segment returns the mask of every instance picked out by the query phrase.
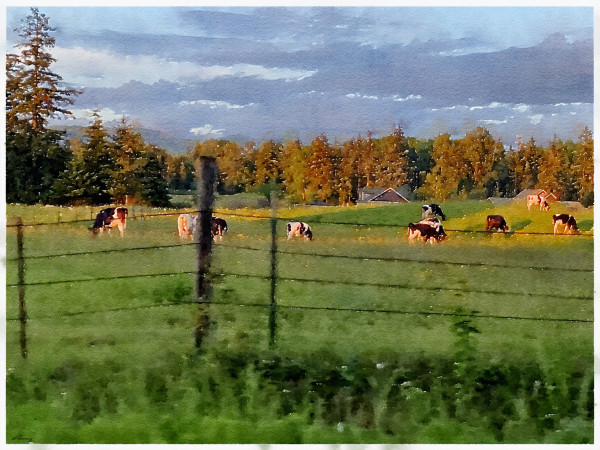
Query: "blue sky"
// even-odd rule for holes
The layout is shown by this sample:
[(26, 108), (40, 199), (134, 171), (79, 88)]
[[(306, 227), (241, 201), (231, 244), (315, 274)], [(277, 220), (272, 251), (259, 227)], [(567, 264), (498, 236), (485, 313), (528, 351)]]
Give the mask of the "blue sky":
[[(41, 7), (40, 11), (50, 17), (56, 40), (54, 69), (68, 85), (84, 88), (72, 109), (78, 119), (64, 124), (87, 124), (90, 109), (99, 108), (107, 122), (125, 115), (130, 121), (178, 139), (201, 139), (237, 136), (254, 140), (297, 137), (305, 141), (320, 133), (341, 140), (371, 131), (384, 136), (397, 123), (411, 136), (429, 138), (446, 131), (458, 137), (482, 124), (509, 146), (518, 134), (544, 141), (553, 136), (576, 138), (580, 128), (593, 124), (593, 8), (587, 7), (184, 7)], [(16, 42), (13, 30), (28, 13), (28, 8), (8, 7), (6, 13), (8, 48)]]

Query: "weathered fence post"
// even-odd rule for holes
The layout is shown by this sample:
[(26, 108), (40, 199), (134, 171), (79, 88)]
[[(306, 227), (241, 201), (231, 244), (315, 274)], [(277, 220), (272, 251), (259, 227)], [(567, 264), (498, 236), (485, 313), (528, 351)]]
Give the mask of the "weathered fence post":
[(273, 189), (270, 194), (271, 221), (271, 270), (270, 279), (271, 283), (270, 290), (270, 302), (269, 325), (270, 336), (269, 345), (271, 347), (275, 346), (276, 336), (276, 286), (277, 281), (276, 276), (277, 266), (276, 262), (277, 246), (277, 200), (276, 193)]
[(214, 196), (214, 189), (217, 173), (216, 159), (209, 157), (201, 156), (197, 166), (197, 197), (198, 213), (195, 232), (197, 255), (196, 297), (199, 303), (199, 308), (195, 328), (195, 345), (200, 350), (203, 338), (207, 335), (210, 323), (209, 304), (212, 291), (208, 274), (211, 260), (212, 242), (212, 212)]
[(18, 284), (19, 306), (20, 334), (20, 342), (21, 354), (23, 358), (27, 358), (26, 324), (27, 320), (27, 316), (25, 304), (24, 265), (23, 244), (23, 225), (20, 215), (17, 219), (17, 250), (18, 272)]

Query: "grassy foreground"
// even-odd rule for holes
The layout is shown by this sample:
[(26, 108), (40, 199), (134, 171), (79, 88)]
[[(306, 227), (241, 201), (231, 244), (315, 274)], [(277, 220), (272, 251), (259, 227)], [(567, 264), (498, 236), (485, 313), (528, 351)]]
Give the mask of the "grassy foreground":
[[(210, 331), (199, 353), (192, 339), (199, 309), (193, 302), (194, 277), (188, 274), (110, 279), (99, 278), (194, 271), (194, 245), (137, 250), (127, 248), (179, 245), (174, 216), (129, 220), (125, 240), (115, 235), (92, 240), (85, 222), (25, 229), (25, 255), (41, 257), (26, 260), (26, 283), (51, 283), (26, 286), (28, 358), (20, 357), (17, 291), (14, 229), (7, 229), (7, 440), (11, 443), (409, 443), (592, 443), (593, 437), (593, 272), (593, 239), (583, 236), (495, 235), (449, 232), (450, 240), (437, 246), (407, 245), (403, 225), (420, 217), (420, 205), (346, 208), (288, 208), (279, 210), (279, 217), (309, 220), (315, 234), (314, 242), (285, 241), (284, 220), (279, 222), (276, 342), (269, 347), (270, 223), (266, 220), (227, 216), (230, 233), (215, 245), (212, 267), (214, 304), (209, 307)], [(445, 206), (447, 230), (482, 230), (486, 214), (504, 214), (513, 230), (551, 232), (551, 212), (528, 211), (522, 204), (496, 208), (486, 202), (456, 202)], [(22, 215), (24, 221), (49, 222), (62, 212), (65, 220), (81, 219), (89, 210), (7, 206), (7, 215)], [(593, 212), (586, 210), (574, 213), (584, 233), (592, 227)], [(220, 213), (268, 216), (268, 211), (257, 209), (227, 209)], [(40, 256), (100, 250), (106, 252), (45, 259)]]

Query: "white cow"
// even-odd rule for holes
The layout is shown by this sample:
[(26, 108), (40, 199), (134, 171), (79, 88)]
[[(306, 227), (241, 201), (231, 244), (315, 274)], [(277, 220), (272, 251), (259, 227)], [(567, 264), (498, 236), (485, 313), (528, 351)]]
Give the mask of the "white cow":
[(180, 239), (185, 239), (188, 237), (193, 238), (196, 222), (196, 216), (192, 216), (188, 214), (180, 214), (178, 218), (178, 230)]

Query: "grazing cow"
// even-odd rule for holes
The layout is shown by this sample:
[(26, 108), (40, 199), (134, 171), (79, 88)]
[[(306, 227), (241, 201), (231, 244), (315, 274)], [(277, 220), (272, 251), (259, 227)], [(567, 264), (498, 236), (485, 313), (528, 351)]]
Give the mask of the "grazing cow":
[(417, 223), (408, 223), (408, 238), (409, 244), (413, 244), (415, 240), (420, 239), (425, 243), (429, 241), (432, 245), (435, 242), (440, 242), (447, 238), (447, 235), (441, 224), (434, 225), (430, 223), (425, 223), (424, 221)]
[(121, 238), (124, 236), (124, 230), (126, 227), (126, 218), (128, 213), (128, 209), (124, 207), (117, 207), (115, 208), (107, 208), (100, 211), (97, 215), (94, 223), (90, 230), (95, 234), (102, 234), (105, 227), (109, 232), (111, 228), (117, 227), (119, 230)]
[(218, 237), (220, 241), (221, 240), (222, 240), (223, 235), (228, 229), (226, 221), (224, 219), (216, 217), (212, 217), (212, 232), (213, 238)]
[(307, 240), (312, 240), (313, 236), (310, 226), (306, 223), (302, 222), (288, 222), (287, 225), (287, 238), (288, 240), (295, 236), (304, 236)]
[(443, 221), (444, 221), (446, 217), (445, 216), (442, 210), (439, 205), (435, 204), (431, 204), (427, 205), (423, 205), (422, 208), (422, 217), (423, 219), (430, 216), (440, 216)]
[(435, 217), (431, 218), (425, 218), (418, 222), (419, 223), (427, 224), (437, 229), (438, 228), (442, 225), (441, 224), (440, 220)]
[(188, 214), (180, 214), (177, 221), (178, 227), (179, 236), (181, 239), (185, 239), (189, 236), (192, 240), (195, 230), (196, 226), (196, 222), (197, 216), (192, 216)]
[(488, 215), (486, 221), (486, 231), (492, 231), (495, 227), (499, 231), (508, 232), (509, 228), (505, 220), (502, 216), (498, 215)]
[(540, 209), (540, 211), (545, 210), (545, 211), (549, 211), (550, 207), (547, 201), (545, 196), (538, 194), (536, 195), (528, 195), (527, 198), (527, 206), (529, 211), (531, 208), (531, 206), (535, 206), (539, 205)]
[(564, 229), (563, 234), (569, 234), (580, 233), (575, 219), (572, 215), (566, 214), (553, 214), (554, 235), (558, 234), (558, 225), (565, 225)]

